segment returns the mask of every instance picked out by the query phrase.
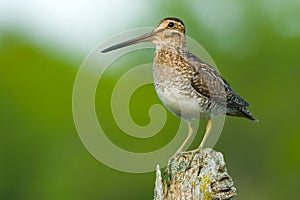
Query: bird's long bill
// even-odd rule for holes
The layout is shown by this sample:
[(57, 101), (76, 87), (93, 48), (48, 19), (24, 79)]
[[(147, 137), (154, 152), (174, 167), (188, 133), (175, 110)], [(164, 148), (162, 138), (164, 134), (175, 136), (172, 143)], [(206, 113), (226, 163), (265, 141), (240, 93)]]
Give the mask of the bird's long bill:
[(149, 32), (151, 33), (147, 33), (136, 38), (123, 42), (116, 45), (114, 45), (105, 49), (100, 52), (104, 53), (109, 52), (113, 50), (114, 50), (128, 46), (142, 42), (148, 42), (152, 41), (154, 34), (154, 32)]

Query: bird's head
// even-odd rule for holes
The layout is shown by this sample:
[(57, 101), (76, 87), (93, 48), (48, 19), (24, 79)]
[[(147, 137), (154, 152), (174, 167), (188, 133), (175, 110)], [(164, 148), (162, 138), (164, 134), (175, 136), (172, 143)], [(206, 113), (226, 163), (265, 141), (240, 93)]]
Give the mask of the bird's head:
[(151, 42), (155, 44), (157, 48), (168, 47), (185, 45), (185, 28), (183, 23), (180, 19), (176, 18), (169, 17), (164, 19), (154, 28), (154, 30), (150, 32), (130, 40), (126, 41), (103, 50), (102, 53), (108, 52), (117, 49), (143, 42)]

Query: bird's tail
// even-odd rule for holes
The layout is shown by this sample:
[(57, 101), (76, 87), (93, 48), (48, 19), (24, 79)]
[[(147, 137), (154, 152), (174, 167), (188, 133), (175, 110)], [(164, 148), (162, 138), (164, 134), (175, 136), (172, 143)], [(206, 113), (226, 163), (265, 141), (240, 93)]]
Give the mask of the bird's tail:
[(245, 107), (242, 107), (238, 109), (237, 110), (232, 112), (226, 113), (226, 115), (232, 116), (243, 117), (256, 122), (259, 120), (255, 118), (249, 110)]

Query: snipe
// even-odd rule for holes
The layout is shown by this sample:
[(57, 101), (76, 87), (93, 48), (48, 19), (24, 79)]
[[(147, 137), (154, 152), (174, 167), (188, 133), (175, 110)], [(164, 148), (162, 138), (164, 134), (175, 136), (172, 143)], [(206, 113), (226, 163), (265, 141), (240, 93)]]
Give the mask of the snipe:
[(214, 68), (197, 57), (188, 50), (186, 46), (185, 26), (181, 20), (176, 18), (165, 18), (157, 25), (153, 31), (138, 37), (110, 47), (102, 51), (103, 53), (134, 44), (142, 42), (151, 42), (155, 44), (156, 48), (153, 67), (153, 74), (155, 90), (163, 103), (171, 112), (185, 120), (189, 126), (188, 136), (177, 152), (181, 152), (189, 140), (193, 132), (191, 124), (191, 120), (198, 118), (203, 118), (208, 119), (205, 134), (199, 148), (200, 151), (209, 135), (211, 128), (211, 119), (220, 114), (242, 117), (255, 121), (257, 121), (247, 108), (249, 104), (235, 92), (229, 84)]

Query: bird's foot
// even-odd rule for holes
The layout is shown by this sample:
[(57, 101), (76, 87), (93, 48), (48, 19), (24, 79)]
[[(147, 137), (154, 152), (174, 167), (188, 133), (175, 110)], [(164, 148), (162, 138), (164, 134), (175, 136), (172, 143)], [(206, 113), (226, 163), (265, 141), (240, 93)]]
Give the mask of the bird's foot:
[(179, 152), (175, 153), (172, 157), (169, 158), (167, 168), (168, 166), (168, 168), (172, 166), (172, 162), (173, 164), (175, 160), (179, 160), (180, 159), (185, 160), (190, 157), (192, 157), (196, 154), (202, 151), (199, 148), (197, 149), (185, 152)]
[(168, 162), (168, 166), (169, 166), (173, 163), (175, 159), (179, 159), (180, 157), (184, 157), (186, 153), (187, 152), (176, 152), (173, 156), (169, 158)]

